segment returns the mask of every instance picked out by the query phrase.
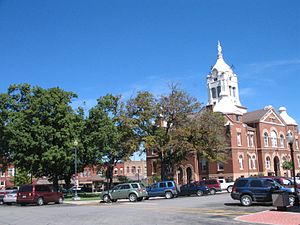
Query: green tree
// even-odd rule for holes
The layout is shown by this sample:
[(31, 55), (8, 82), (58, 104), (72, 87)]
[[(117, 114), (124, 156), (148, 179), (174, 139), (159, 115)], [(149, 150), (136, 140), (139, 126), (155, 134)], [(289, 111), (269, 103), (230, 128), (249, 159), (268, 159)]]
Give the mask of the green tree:
[(106, 177), (109, 181), (109, 188), (111, 187), (113, 176), (113, 171), (115, 164), (121, 160), (129, 158), (138, 147), (132, 127), (130, 119), (126, 117), (124, 105), (121, 99), (121, 96), (115, 96), (108, 94), (99, 98), (97, 105), (90, 110), (86, 123), (85, 140), (85, 144), (88, 150), (90, 158), (94, 164), (104, 164), (107, 170)]
[(20, 186), (22, 185), (31, 183), (31, 176), (27, 171), (23, 170), (17, 170), (15, 176), (12, 177), (11, 181), (14, 185), (15, 186)]
[(166, 179), (173, 176), (173, 170), (178, 164), (187, 159), (187, 156), (191, 153), (197, 152), (199, 156), (206, 158), (212, 161), (225, 161), (226, 139), (224, 127), (224, 119), (221, 115), (202, 108), (200, 103), (193, 97), (188, 94), (183, 90), (179, 89), (177, 85), (171, 85), (169, 94), (163, 95), (156, 99), (150, 92), (139, 92), (136, 97), (129, 100), (127, 105), (128, 111), (128, 115), (133, 121), (135, 133), (138, 137), (138, 141), (144, 145), (146, 150), (156, 152), (158, 156), (158, 161), (160, 165), (161, 179)]
[(82, 120), (81, 115), (74, 112), (70, 105), (72, 99), (77, 97), (75, 93), (65, 91), (59, 88), (44, 89), (38, 86), (32, 87), (26, 83), (19, 85), (11, 85), (6, 96), (6, 101), (5, 110), (8, 111), (8, 119), (5, 125), (5, 138), (8, 144), (9, 155), (16, 167), (29, 172), (36, 177), (47, 176), (52, 180), (55, 186), (58, 186), (58, 180), (65, 178), (67, 173), (70, 177), (74, 170), (74, 149), (73, 142), (75, 138), (79, 136), (78, 131), (78, 120)]

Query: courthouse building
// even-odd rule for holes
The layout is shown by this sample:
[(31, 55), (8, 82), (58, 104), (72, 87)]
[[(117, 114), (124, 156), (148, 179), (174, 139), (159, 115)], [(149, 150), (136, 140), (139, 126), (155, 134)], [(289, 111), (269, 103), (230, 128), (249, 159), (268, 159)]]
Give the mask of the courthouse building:
[[(238, 79), (232, 68), (224, 61), (221, 44), (218, 42), (218, 49), (217, 60), (207, 77), (207, 86), (208, 98), (207, 107), (212, 107), (213, 111), (222, 113), (226, 121), (224, 127), (229, 137), (229, 160), (225, 163), (211, 163), (204, 159), (198, 160), (196, 154), (191, 153), (187, 161), (181, 163), (177, 168), (173, 168), (173, 172), (174, 180), (180, 184), (199, 180), (205, 178), (224, 178), (230, 180), (234, 180), (240, 177), (246, 177), (260, 175), (292, 176), (290, 171), (283, 168), (283, 161), (291, 161), (290, 149), (286, 139), (287, 133), (291, 133), (295, 138), (293, 146), (294, 150), (294, 157), (296, 174), (300, 172), (299, 130), (297, 122), (287, 114), (286, 108), (280, 107), (278, 111), (271, 106), (267, 106), (258, 110), (247, 112), (247, 108), (241, 104), (239, 96)], [(151, 151), (147, 151), (147, 159), (148, 177), (159, 175), (159, 169), (158, 156)]]

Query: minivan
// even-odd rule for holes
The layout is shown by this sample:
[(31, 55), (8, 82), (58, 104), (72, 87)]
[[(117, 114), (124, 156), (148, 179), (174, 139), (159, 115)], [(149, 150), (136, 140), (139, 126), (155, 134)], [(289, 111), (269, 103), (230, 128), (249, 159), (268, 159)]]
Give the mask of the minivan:
[(40, 206), (46, 204), (50, 202), (53, 202), (57, 204), (62, 204), (63, 202), (63, 194), (60, 192), (56, 191), (54, 187), (52, 185), (38, 184), (26, 184), (28, 185), (23, 185), (19, 188), (17, 196), (17, 204), (25, 205), (28, 204), (36, 204)]

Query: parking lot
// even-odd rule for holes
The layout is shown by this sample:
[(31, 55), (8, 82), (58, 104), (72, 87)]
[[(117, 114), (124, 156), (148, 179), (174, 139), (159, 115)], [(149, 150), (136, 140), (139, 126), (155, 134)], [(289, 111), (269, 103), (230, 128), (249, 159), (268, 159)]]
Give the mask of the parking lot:
[(98, 201), (82, 202), (75, 203), (70, 201), (60, 205), (51, 204), (43, 206), (28, 206), (4, 205), (0, 206), (1, 215), (0, 220), (0, 225), (41, 225), (45, 224), (49, 225), (66, 224), (70, 225), (75, 224), (89, 225), (102, 224), (106, 224), (117, 225), (115, 224), (129, 225), (138, 224), (136, 225), (151, 224), (242, 224), (246, 223), (235, 219), (236, 217), (272, 209), (273, 207), (269, 204), (263, 205), (255, 204), (249, 207), (242, 207), (239, 202), (231, 199), (229, 193), (217, 193), (219, 194), (200, 197), (180, 197), (167, 200), (163, 198), (156, 198), (145, 201), (132, 203), (127, 200), (122, 200), (115, 203), (99, 203)]

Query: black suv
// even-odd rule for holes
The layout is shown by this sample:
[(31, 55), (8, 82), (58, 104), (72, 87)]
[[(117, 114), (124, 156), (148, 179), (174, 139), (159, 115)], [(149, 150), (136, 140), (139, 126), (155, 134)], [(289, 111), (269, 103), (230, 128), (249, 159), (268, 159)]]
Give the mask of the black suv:
[(233, 187), (231, 194), (231, 197), (236, 200), (239, 200), (243, 206), (249, 206), (254, 202), (272, 202), (272, 193), (277, 190), (287, 191), (289, 194), (289, 198), (290, 202), (294, 201), (296, 196), (295, 193), (291, 192), (287, 189), (282, 186), (272, 179), (268, 178), (241, 178), (237, 180), (236, 180)]

